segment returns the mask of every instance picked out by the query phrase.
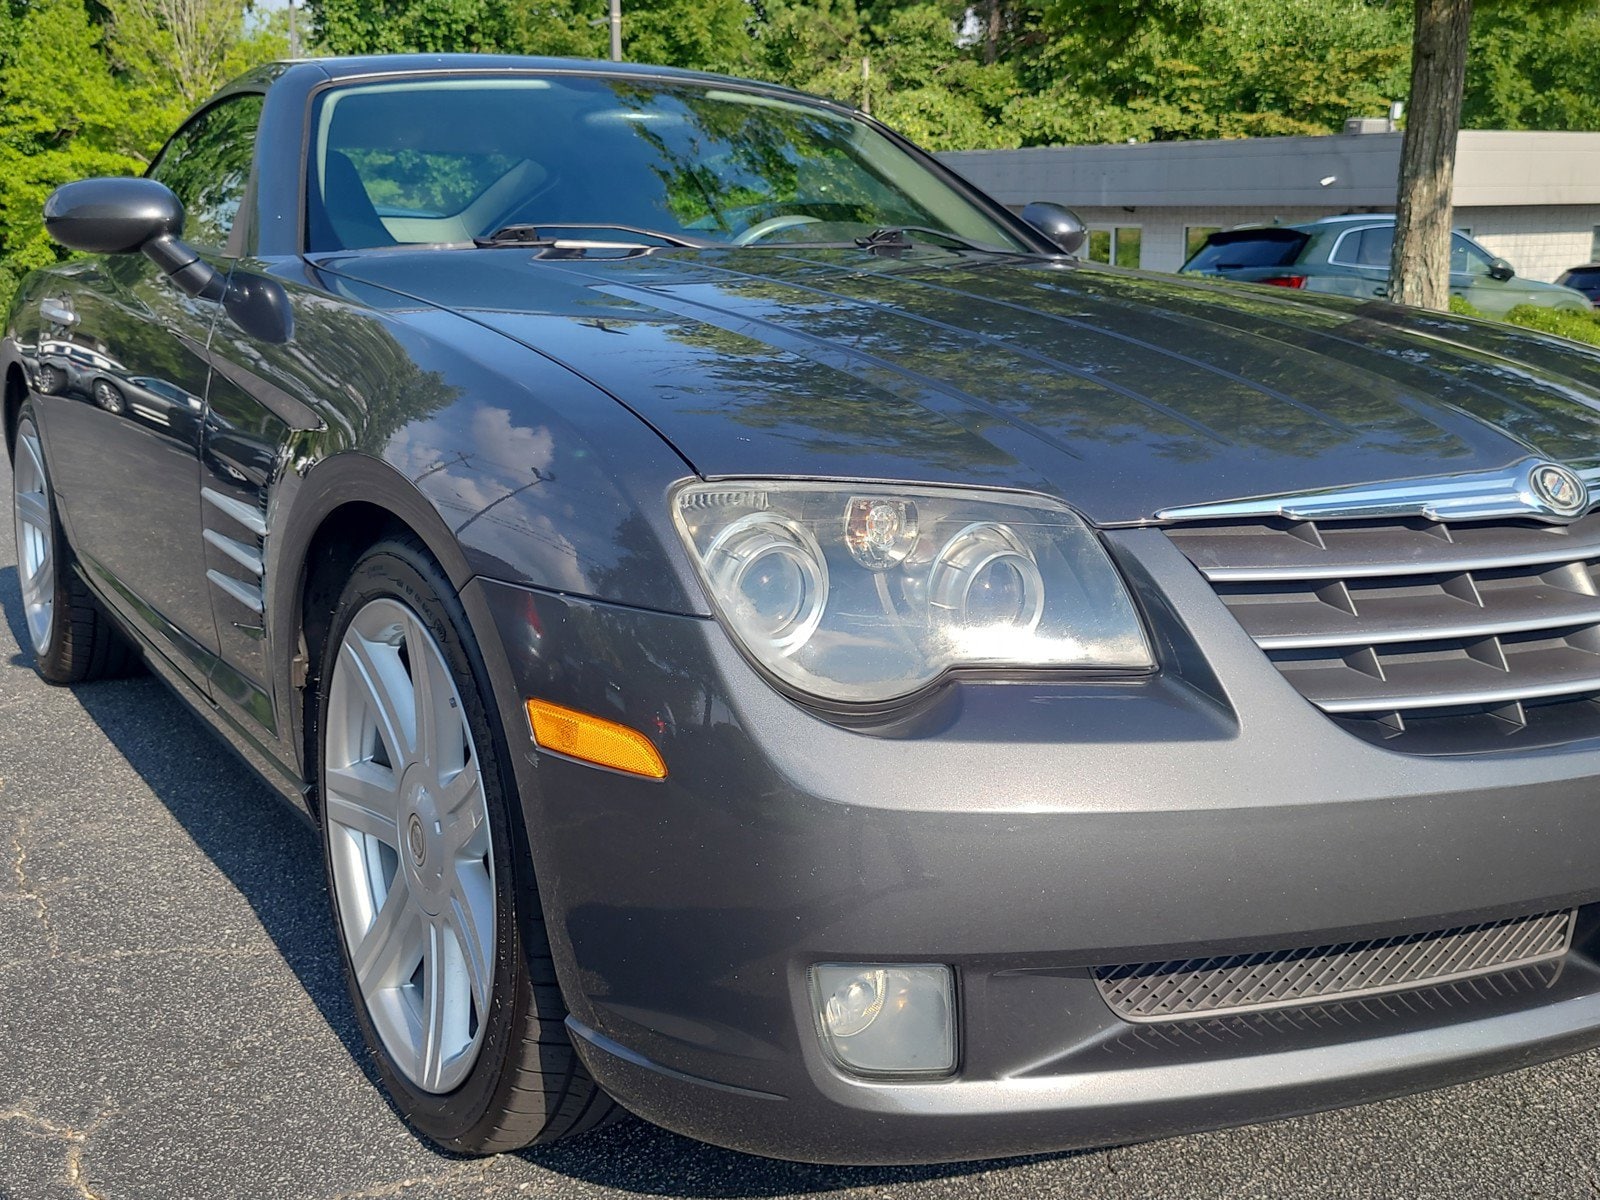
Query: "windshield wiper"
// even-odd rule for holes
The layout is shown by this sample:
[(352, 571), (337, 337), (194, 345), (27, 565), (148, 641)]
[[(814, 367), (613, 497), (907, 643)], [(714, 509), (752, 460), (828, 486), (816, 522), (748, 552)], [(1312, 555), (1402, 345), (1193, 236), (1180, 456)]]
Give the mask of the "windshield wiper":
[(942, 229), (910, 225), (900, 225), (878, 229), (865, 236), (856, 238), (855, 245), (868, 251), (889, 250), (908, 250), (914, 246), (908, 234), (914, 233), (927, 238), (940, 239), (966, 249), (994, 252), (996, 248), (981, 245)]
[(612, 231), (654, 239), (669, 246), (681, 248), (709, 248), (713, 243), (641, 227), (610, 222), (550, 222), (546, 223), (518, 223), (505, 226), (486, 236), (473, 238), (474, 245), (482, 248), (501, 247), (567, 248), (658, 248), (645, 243), (603, 240), (566, 239), (544, 236), (547, 230), (591, 231), (595, 230)]

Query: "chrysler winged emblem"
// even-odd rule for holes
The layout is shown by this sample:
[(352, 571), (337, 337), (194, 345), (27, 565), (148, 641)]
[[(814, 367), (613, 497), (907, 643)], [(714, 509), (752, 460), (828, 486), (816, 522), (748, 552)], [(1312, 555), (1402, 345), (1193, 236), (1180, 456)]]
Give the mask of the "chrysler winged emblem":
[(1172, 521), (1275, 517), (1304, 521), (1415, 516), (1438, 522), (1524, 517), (1562, 525), (1588, 513), (1596, 504), (1591, 488), (1600, 483), (1600, 466), (1577, 470), (1545, 460), (1527, 459), (1503, 469), (1329, 489), (1298, 494), (1260, 497), (1171, 508), (1155, 513), (1157, 520)]
[(1529, 488), (1535, 500), (1546, 507), (1556, 516), (1574, 517), (1587, 510), (1590, 504), (1588, 486), (1571, 470), (1558, 464), (1539, 463), (1532, 466), (1529, 473)]

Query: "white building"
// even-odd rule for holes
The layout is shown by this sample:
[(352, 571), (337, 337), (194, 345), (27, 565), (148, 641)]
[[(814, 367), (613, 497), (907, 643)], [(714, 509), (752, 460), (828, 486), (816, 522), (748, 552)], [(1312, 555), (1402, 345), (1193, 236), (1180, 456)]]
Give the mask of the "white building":
[[(1175, 271), (1210, 231), (1249, 223), (1294, 223), (1347, 212), (1394, 211), (1402, 134), (1384, 131), (1313, 137), (1259, 138), (952, 152), (940, 156), (945, 163), (1013, 209), (1035, 200), (1050, 200), (1073, 207), (1092, 229), (1089, 257), (1157, 271)], [(1600, 133), (1463, 131), (1459, 138), (1454, 193), (1454, 223), (1528, 277), (1548, 282), (1570, 267), (1600, 259)]]

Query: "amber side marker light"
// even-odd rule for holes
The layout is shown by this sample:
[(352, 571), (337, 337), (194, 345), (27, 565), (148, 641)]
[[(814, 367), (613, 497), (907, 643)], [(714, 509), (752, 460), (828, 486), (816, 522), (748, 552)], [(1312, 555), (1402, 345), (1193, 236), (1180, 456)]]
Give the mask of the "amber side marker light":
[(623, 725), (579, 711), (531, 698), (526, 705), (534, 738), (540, 747), (586, 762), (653, 779), (665, 779), (667, 770), (659, 751), (642, 733)]

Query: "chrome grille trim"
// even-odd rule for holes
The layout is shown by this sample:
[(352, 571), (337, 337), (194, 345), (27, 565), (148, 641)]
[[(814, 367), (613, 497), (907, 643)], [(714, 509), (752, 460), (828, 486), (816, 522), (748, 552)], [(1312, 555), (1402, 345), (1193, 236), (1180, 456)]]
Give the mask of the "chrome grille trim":
[[(1156, 520), (1169, 521), (1278, 517), (1300, 520), (1416, 516), (1438, 521), (1461, 521), (1516, 517), (1563, 522), (1594, 509), (1599, 502), (1600, 467), (1590, 466), (1576, 471), (1538, 458), (1526, 458), (1505, 468), (1383, 483), (1332, 488), (1306, 493), (1258, 497), (1164, 509), (1156, 514)], [(1558, 509), (1533, 485), (1537, 473), (1552, 468), (1577, 482), (1581, 491), (1570, 507)]]
[[(1350, 629), (1327, 633), (1259, 635), (1254, 639), (1262, 649), (1315, 649), (1354, 644), (1383, 644), (1434, 639), (1472, 639), (1552, 627), (1551, 618), (1547, 616), (1435, 625), (1420, 624), (1383, 629)], [(1600, 624), (1600, 599), (1561, 616), (1562, 624), (1583, 625)]]
[[(1503, 705), (1521, 701), (1594, 692), (1600, 693), (1600, 673), (1586, 678), (1564, 680), (1558, 683), (1472, 691), (1458, 690), (1411, 694), (1384, 694), (1378, 706), (1387, 711), (1480, 705)], [(1319, 707), (1330, 713), (1367, 713), (1375, 710), (1374, 697), (1353, 696), (1349, 697), (1329, 697), (1318, 701)]]
[(1290, 683), (1315, 705), (1370, 740), (1424, 753), (1464, 753), (1522, 745), (1547, 745), (1600, 736), (1600, 514), (1590, 514), (1563, 528), (1520, 520), (1451, 525), (1411, 518), (1311, 522), (1292, 520), (1186, 522), (1165, 529), (1170, 540), (1200, 570), (1241, 625)]
[[(1531, 566), (1570, 561), (1574, 558), (1600, 555), (1600, 544), (1576, 548), (1562, 547), (1516, 555), (1443, 558), (1416, 564), (1371, 563), (1353, 564), (1337, 569), (1337, 574), (1345, 578), (1365, 578), (1446, 573), (1455, 574), (1517, 566)], [(1326, 566), (1217, 568), (1206, 572), (1208, 578), (1215, 582), (1306, 581), (1327, 578), (1330, 573)]]
[(1093, 970), (1097, 986), (1108, 1006), (1123, 1020), (1136, 1023), (1157, 1023), (1342, 1001), (1443, 984), (1532, 966), (1564, 957), (1570, 949), (1575, 913), (1569, 910), (1426, 933), (1266, 953), (1098, 967)]

